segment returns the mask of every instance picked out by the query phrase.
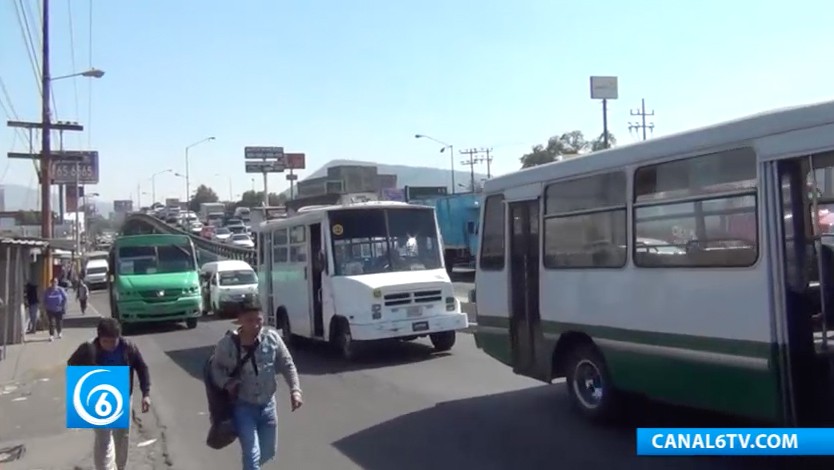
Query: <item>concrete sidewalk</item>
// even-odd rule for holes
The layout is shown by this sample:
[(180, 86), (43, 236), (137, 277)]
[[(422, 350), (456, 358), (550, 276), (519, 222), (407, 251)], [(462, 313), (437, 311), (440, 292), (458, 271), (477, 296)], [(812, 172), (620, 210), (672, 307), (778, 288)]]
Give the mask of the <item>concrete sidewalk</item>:
[[(0, 467), (4, 470), (69, 470), (92, 469), (93, 431), (86, 429), (66, 429), (65, 368), (67, 359), (81, 343), (95, 337), (95, 328), (100, 318), (89, 310), (83, 317), (75, 304), (75, 309), (70, 309), (64, 321), (63, 338), (48, 342), (48, 331), (41, 331), (27, 337), (27, 343), (9, 346), (6, 360), (0, 361), (0, 443)], [(131, 432), (130, 468), (155, 468), (149, 458), (156, 458), (149, 451), (159, 454), (159, 445), (138, 448), (137, 444), (148, 439), (149, 429), (157, 429), (154, 415), (134, 415), (134, 426)], [(138, 410), (138, 397), (134, 397), (134, 410)]]

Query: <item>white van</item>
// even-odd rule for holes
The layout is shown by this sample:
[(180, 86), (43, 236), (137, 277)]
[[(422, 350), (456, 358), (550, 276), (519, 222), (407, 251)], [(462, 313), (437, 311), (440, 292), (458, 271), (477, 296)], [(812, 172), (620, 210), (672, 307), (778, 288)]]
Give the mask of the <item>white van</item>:
[(83, 274), (84, 280), (90, 290), (96, 287), (107, 287), (109, 265), (107, 259), (90, 259), (85, 266)]
[(253, 268), (247, 262), (236, 260), (225, 260), (207, 263), (201, 268), (201, 275), (204, 285), (203, 294), (205, 309), (221, 316), (233, 305), (242, 301), (247, 294), (258, 295), (258, 278)]

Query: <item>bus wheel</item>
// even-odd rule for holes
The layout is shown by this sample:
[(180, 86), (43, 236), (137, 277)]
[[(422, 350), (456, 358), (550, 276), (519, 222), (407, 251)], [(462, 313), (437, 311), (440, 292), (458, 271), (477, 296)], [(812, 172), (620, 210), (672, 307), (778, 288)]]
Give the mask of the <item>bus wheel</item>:
[(432, 344), (436, 351), (441, 352), (445, 352), (451, 350), (454, 345), (456, 341), (456, 331), (447, 331), (445, 332), (435, 333), (430, 335), (430, 340)]
[(345, 321), (336, 322), (336, 327), (332, 339), (333, 344), (340, 357), (345, 360), (352, 360), (355, 356), (356, 345), (352, 339), (349, 326)]
[(198, 323), (198, 319), (196, 318), (188, 318), (186, 321), (186, 325), (188, 329), (192, 329), (196, 328)]
[(588, 418), (597, 421), (605, 421), (614, 417), (618, 411), (618, 398), (602, 355), (598, 351), (592, 344), (582, 344), (572, 350), (567, 362), (566, 375), (566, 383), (572, 404), (577, 410)]

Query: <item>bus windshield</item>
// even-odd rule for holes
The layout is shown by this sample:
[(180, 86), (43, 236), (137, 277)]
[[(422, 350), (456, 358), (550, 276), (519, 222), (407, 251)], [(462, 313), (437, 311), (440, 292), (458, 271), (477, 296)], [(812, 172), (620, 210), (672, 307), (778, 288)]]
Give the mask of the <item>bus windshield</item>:
[(335, 275), (340, 276), (438, 269), (442, 267), (440, 248), (433, 209), (373, 209), (351, 210), (332, 211), (329, 215), (335, 266)]
[(118, 275), (140, 275), (174, 273), (185, 272), (197, 270), (194, 254), (188, 246), (169, 245), (165, 246), (138, 246), (120, 247), (118, 254)]
[(219, 285), (226, 286), (231, 286), (250, 285), (258, 283), (256, 275), (253, 271), (239, 270), (235, 271), (226, 271), (219, 273)]

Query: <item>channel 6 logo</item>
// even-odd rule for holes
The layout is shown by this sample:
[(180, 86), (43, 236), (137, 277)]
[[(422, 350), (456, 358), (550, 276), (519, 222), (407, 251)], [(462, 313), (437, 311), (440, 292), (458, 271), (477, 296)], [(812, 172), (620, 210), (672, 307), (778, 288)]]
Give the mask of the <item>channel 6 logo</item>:
[(124, 429), (129, 427), (130, 371), (129, 366), (66, 366), (66, 428), (101, 428)]

